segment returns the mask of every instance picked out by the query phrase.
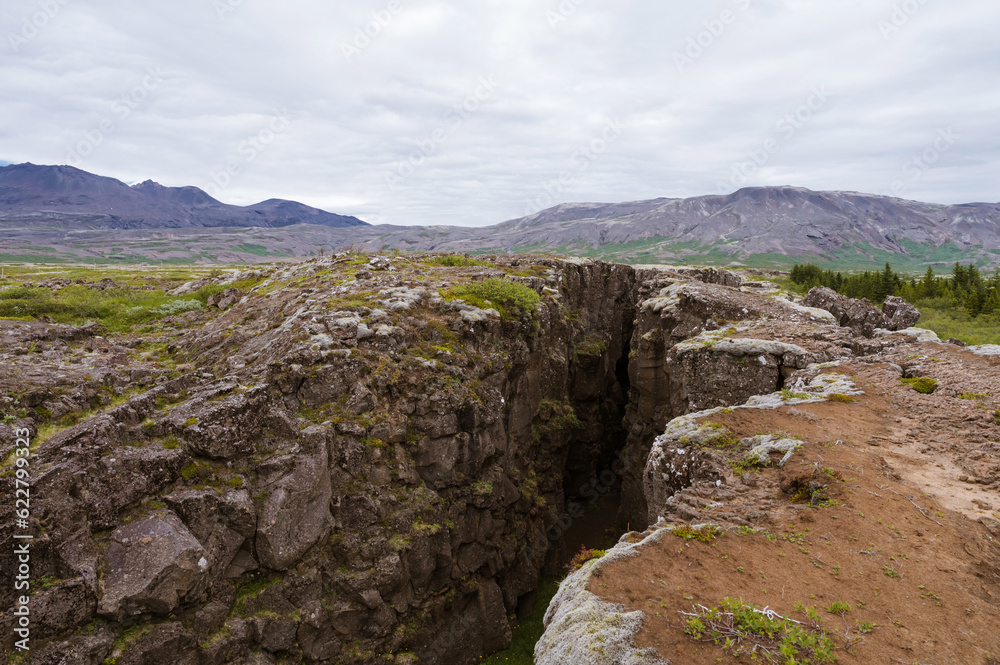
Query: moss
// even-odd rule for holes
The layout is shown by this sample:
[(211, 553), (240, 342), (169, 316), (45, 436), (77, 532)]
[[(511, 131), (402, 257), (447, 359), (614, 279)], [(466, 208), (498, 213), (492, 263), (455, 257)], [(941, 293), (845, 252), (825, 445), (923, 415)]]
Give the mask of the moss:
[(600, 357), (604, 355), (608, 348), (606, 343), (600, 334), (594, 333), (587, 336), (574, 346), (574, 357), (577, 361), (581, 356), (588, 357)]
[(481, 481), (473, 484), (472, 487), (473, 494), (477, 496), (484, 496), (492, 494), (493, 490), (493, 483), (488, 481)]
[(236, 601), (233, 607), (232, 613), (245, 618), (251, 614), (246, 602), (255, 598), (267, 589), (281, 582), (281, 577), (261, 577), (257, 578), (253, 578), (240, 584), (236, 588)]
[(198, 418), (192, 416), (185, 421), (184, 426), (185, 427), (191, 427), (198, 424)]
[(831, 402), (848, 403), (853, 403), (857, 401), (854, 397), (848, 395), (840, 394), (830, 394), (826, 399)]
[(535, 419), (532, 425), (533, 437), (537, 443), (543, 439), (553, 439), (560, 433), (579, 428), (582, 424), (576, 415), (573, 407), (569, 400), (560, 401), (550, 400), (541, 400)]
[(938, 389), (938, 382), (933, 379), (925, 377), (920, 378), (900, 379), (901, 383), (910, 387), (919, 393), (924, 394), (932, 394)]

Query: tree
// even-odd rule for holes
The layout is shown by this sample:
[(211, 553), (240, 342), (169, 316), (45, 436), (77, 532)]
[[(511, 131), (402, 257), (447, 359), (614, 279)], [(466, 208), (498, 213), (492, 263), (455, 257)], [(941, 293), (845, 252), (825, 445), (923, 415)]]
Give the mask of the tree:
[(935, 275), (932, 266), (928, 266), (927, 270), (920, 284), (922, 295), (926, 298), (933, 298), (937, 297), (938, 292)]

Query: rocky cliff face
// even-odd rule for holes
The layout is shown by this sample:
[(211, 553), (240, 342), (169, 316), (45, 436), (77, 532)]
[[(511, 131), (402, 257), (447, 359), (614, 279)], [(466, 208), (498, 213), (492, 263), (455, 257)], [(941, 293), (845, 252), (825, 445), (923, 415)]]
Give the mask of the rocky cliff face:
[[(719, 270), (643, 269), (592, 261), (497, 256), (482, 265), (445, 267), (432, 256), (372, 257), (348, 254), (291, 266), (218, 277), (174, 289), (180, 295), (210, 283), (218, 287), (208, 306), (118, 335), (104, 335), (97, 325), (74, 327), (27, 321), (2, 321), (5, 406), (0, 435), (4, 482), (16, 474), (11, 453), (17, 428), (30, 431), (32, 444), (32, 663), (76, 665), (110, 663), (470, 663), (510, 642), (513, 616), (536, 588), (541, 570), (559, 568), (569, 553), (562, 536), (599, 495), (620, 493), (619, 528), (640, 532), (658, 520), (705, 520), (705, 505), (723, 505), (736, 482), (723, 455), (710, 449), (684, 454), (690, 442), (721, 441), (721, 432), (678, 417), (721, 410), (769, 395), (808, 402), (852, 390), (817, 379), (815, 368), (918, 343), (919, 331), (867, 338), (839, 325), (828, 311), (796, 304), (771, 286)], [(547, 634), (547, 652), (580, 663), (587, 635), (619, 635), (612, 603), (588, 596), (587, 579), (571, 578), (550, 613), (562, 617), (580, 601), (603, 627)], [(758, 487), (742, 496), (757, 517), (736, 509), (725, 524), (749, 525), (768, 513), (769, 489)], [(629, 559), (642, 549), (627, 540), (608, 562)], [(16, 527), (7, 502), (0, 535), (8, 543)], [(490, 301), (470, 283), (501, 285)], [(658, 652), (643, 646), (633, 662), (652, 662)], [(635, 611), (625, 619), (634, 634), (644, 621)], [(3, 635), (10, 636), (15, 616), (3, 613)], [(14, 608), (13, 591), (3, 587), (3, 607)], [(900, 360), (900, 372), (919, 373), (912, 362)], [(14, 563), (10, 550), (0, 553), (5, 567)]]
[[(632, 435), (626, 448), (624, 512), (633, 528), (607, 554), (589, 561), (564, 581), (546, 616), (546, 632), (534, 651), (539, 665), (708, 663), (736, 660), (867, 663), (877, 658), (895, 661), (991, 662), (1000, 651), (994, 627), (1000, 611), (997, 493), (1000, 464), (1000, 380), (995, 347), (956, 348), (919, 329), (887, 330), (913, 322), (915, 312), (895, 301), (883, 313), (862, 302), (826, 299), (818, 292), (809, 301), (830, 309), (813, 309), (778, 298), (690, 282), (643, 294), (634, 345)], [(659, 431), (651, 447), (640, 430)], [(703, 312), (715, 310), (728, 321), (712, 321)]]
[[(142, 332), (102, 337), (97, 326), (78, 328), (38, 322), (5, 322), (2, 352), (11, 369), (3, 378), (9, 416), (0, 429), (6, 458), (18, 427), (30, 429), (33, 446), (33, 574), (42, 581), (33, 593), (34, 663), (175, 662), (469, 663), (508, 644), (517, 603), (534, 590), (544, 566), (555, 567), (567, 558), (560, 536), (591, 498), (617, 489), (625, 439), (644, 445), (623, 426), (630, 395), (630, 354), (640, 290), (690, 277), (597, 262), (505, 259), (483, 266), (447, 269), (421, 257), (390, 260), (346, 255), (285, 268), (217, 278), (213, 282), (241, 284), (212, 298), (213, 307), (176, 316)], [(532, 310), (452, 296), (456, 286), (493, 277), (511, 280), (542, 296)], [(13, 535), (12, 505), (5, 505), (4, 539)], [(12, 589), (2, 589), (3, 606), (14, 607)], [(3, 474), (13, 476), (13, 458), (7, 458)]]

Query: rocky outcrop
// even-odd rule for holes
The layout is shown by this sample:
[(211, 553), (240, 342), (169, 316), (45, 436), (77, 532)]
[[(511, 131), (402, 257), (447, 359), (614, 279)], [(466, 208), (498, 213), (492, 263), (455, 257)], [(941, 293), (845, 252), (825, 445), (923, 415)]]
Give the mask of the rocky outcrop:
[(882, 311), (886, 319), (886, 328), (895, 331), (904, 330), (913, 327), (920, 319), (920, 313), (914, 306), (903, 299), (895, 296), (889, 296), (884, 300)]
[(534, 662), (540, 665), (576, 665), (582, 663), (597, 665), (669, 665), (670, 661), (661, 660), (654, 650), (636, 648), (633, 642), (645, 620), (640, 612), (622, 612), (620, 608), (603, 601), (586, 589), (592, 578), (600, 575), (602, 567), (630, 557), (637, 556), (641, 548), (656, 543), (665, 535), (660, 531), (635, 544), (624, 542), (603, 557), (586, 562), (580, 570), (568, 576), (551, 602), (545, 616), (545, 624), (549, 627), (535, 647)]
[(904, 300), (894, 296), (887, 297), (883, 305), (883, 309), (879, 310), (865, 298), (859, 299), (848, 298), (827, 287), (814, 287), (803, 300), (804, 305), (825, 310), (833, 314), (839, 325), (848, 327), (864, 337), (872, 337), (877, 329), (884, 329), (894, 331), (904, 330), (913, 326), (920, 319), (920, 313), (915, 307)]
[[(857, 342), (851, 329), (832, 326), (828, 315), (769, 292), (744, 293), (739, 277), (725, 271), (639, 269), (594, 261), (504, 257), (452, 268), (429, 256), (376, 257), (337, 255), (300, 264), (191, 282), (173, 289), (183, 298), (203, 287), (240, 284), (241, 294), (223, 290), (212, 306), (162, 320), (156, 329), (93, 343), (94, 334), (51, 333), (40, 323), (0, 322), (7, 331), (0, 353), (12, 369), (3, 387), (17, 404), (10, 423), (37, 433), (45, 420), (50, 438), (37, 442), (34, 517), (48, 539), (32, 560), (38, 574), (53, 580), (38, 602), (42, 662), (59, 662), (56, 653), (82, 653), (81, 661), (268, 662), (283, 658), (305, 663), (470, 663), (510, 642), (512, 616), (536, 588), (542, 570), (557, 571), (571, 554), (561, 537), (593, 495), (622, 492), (621, 524), (643, 525), (668, 499), (645, 489), (650, 454), (668, 422), (690, 412), (738, 404), (792, 385), (808, 366), (849, 356)], [(469, 291), (469, 284), (499, 278), (512, 295), (488, 300)], [(891, 346), (910, 339), (902, 333), (868, 342)], [(30, 335), (39, 347), (35, 358), (18, 353)], [(585, 652), (553, 650), (572, 660)], [(0, 590), (0, 598), (11, 605), (10, 588)]]

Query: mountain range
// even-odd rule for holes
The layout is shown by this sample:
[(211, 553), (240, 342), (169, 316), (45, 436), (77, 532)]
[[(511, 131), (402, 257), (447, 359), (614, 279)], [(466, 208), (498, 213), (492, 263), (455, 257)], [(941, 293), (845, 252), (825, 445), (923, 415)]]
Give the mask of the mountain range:
[(369, 225), (356, 218), (338, 215), (290, 201), (271, 200), (247, 207), (225, 205), (196, 187), (171, 188), (149, 181), (132, 186), (70, 167), (23, 165), (0, 167), (0, 226), (7, 238), (0, 239), (0, 260), (230, 263), (306, 256), (347, 246), (374, 251), (393, 249), (470, 252), (547, 252), (600, 258), (636, 264), (679, 263), (785, 268), (805, 260), (825, 267), (850, 270), (879, 268), (886, 260), (904, 272), (972, 260), (983, 266), (1000, 264), (1000, 203), (936, 204), (855, 192), (813, 191), (798, 187), (747, 187), (731, 194), (615, 203), (566, 203), (520, 218), (487, 227)]
[(367, 225), (361, 219), (327, 212), (292, 201), (272, 199), (246, 207), (224, 204), (197, 187), (166, 187), (150, 180), (130, 186), (116, 179), (95, 175), (70, 166), (43, 166), (27, 163), (0, 167), (0, 224), (7, 226), (19, 224), (43, 228), (88, 229), (145, 229), (211, 227), (246, 227), (277, 228), (300, 224), (310, 224), (334, 228)]

